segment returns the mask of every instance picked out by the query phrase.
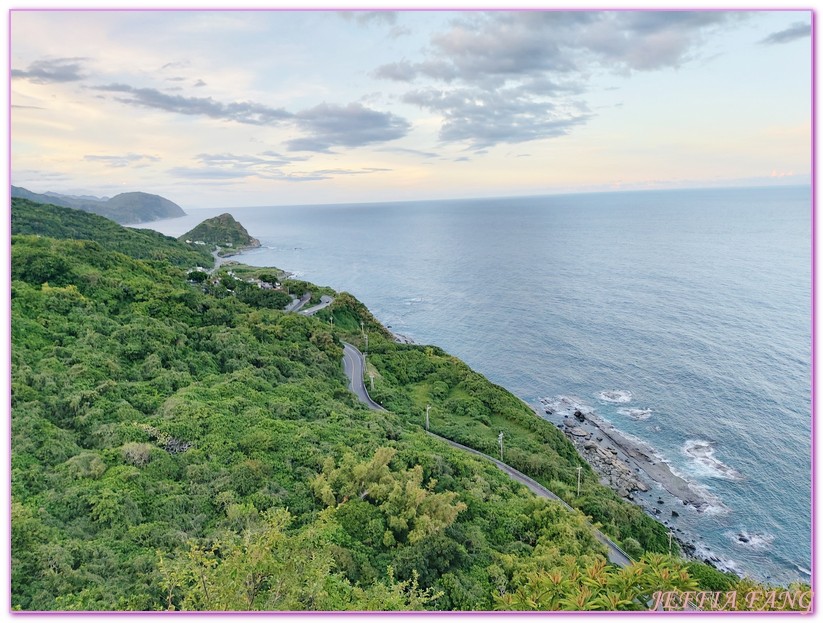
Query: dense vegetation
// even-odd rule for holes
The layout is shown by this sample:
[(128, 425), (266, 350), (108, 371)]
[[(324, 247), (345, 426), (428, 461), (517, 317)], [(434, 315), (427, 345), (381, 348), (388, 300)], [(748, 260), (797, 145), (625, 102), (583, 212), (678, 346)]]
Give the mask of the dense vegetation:
[[(511, 436), (509, 461), (551, 484), (571, 502), (570, 479), (580, 461), (566, 440), (510, 396), (438, 349), (399, 346), (359, 302), (344, 292), (320, 319), (288, 314), (250, 295), (251, 287), (241, 280), (193, 283), (167, 259), (142, 260), (107, 248), (118, 237), (102, 226), (99, 241), (14, 234), (12, 241), (12, 606), (27, 610), (168, 610), (644, 609), (654, 591), (714, 586), (737, 579), (661, 554), (646, 554), (637, 565), (621, 571), (608, 564), (584, 516), (532, 495), (487, 462), (432, 439), (421, 430), (419, 409), (425, 400), (434, 403), (432, 423), (437, 432), (488, 451), (486, 427), (505, 427)], [(588, 470), (585, 492), (576, 503), (626, 544), (633, 537), (637, 551), (660, 549), (658, 526), (598, 485)], [(340, 336), (357, 341), (362, 325), (370, 335), (369, 354), (378, 377), (376, 394), (393, 412), (375, 413), (356, 401), (342, 372)], [(31, 205), (15, 203), (16, 231), (26, 231), (25, 214), (38, 214)]]
[(85, 196), (77, 196), (54, 193), (41, 194), (32, 192), (24, 188), (11, 186), (11, 197), (25, 199), (40, 203), (60, 206), (92, 213), (111, 219), (119, 223), (142, 223), (167, 218), (172, 218), (185, 215), (184, 211), (176, 204), (160, 196), (141, 192), (134, 192), (122, 193), (110, 198), (101, 198)]
[(47, 205), (20, 198), (12, 198), (11, 223), (11, 234), (28, 234), (61, 239), (95, 240), (108, 250), (116, 251), (137, 259), (151, 260), (160, 265), (167, 262), (175, 266), (185, 268), (197, 266), (210, 267), (214, 265), (214, 259), (205, 247), (192, 247), (180, 244), (173, 238), (148, 229), (125, 228), (104, 217), (74, 209), (52, 205)]
[(218, 216), (204, 220), (193, 229), (179, 237), (179, 241), (205, 242), (209, 246), (228, 246), (236, 249), (239, 248), (260, 246), (260, 242), (249, 234), (247, 230), (227, 212)]
[[(375, 387), (372, 397), (411, 424), (422, 425), (427, 404), (431, 406), (430, 419), (432, 432), (492, 455), (498, 454), (498, 433), (504, 432), (506, 462), (543, 484), (598, 523), (631, 554), (640, 554), (644, 551), (669, 552), (668, 530), (634, 505), (624, 502), (610, 489), (599, 484), (597, 475), (553, 424), (539, 417), (522, 401), (469, 368), (465, 363), (436, 347), (398, 344), (373, 320), (370, 324), (368, 349), (371, 372), (375, 374)], [(320, 314), (320, 319), (335, 315), (335, 325), (345, 332), (349, 340), (365, 348), (365, 341), (359, 330), (349, 319), (361, 311), (347, 308), (354, 303), (351, 299), (341, 298)], [(576, 496), (577, 466), (582, 468), (581, 495)]]

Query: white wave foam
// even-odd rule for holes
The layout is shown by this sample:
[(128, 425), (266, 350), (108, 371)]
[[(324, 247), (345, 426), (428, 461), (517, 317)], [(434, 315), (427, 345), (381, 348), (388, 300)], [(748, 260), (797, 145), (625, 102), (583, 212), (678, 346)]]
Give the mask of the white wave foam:
[(706, 501), (706, 505), (701, 512), (706, 515), (725, 515), (730, 513), (730, 508), (723, 503), (721, 499), (706, 486), (695, 482), (687, 475), (677, 468), (672, 462), (665, 458), (655, 451), (653, 455), (666, 464), (673, 475), (681, 479), (687, 483), (688, 487), (701, 496)]
[(812, 572), (808, 569), (799, 565), (795, 564), (795, 568), (802, 573), (811, 578)]
[(737, 564), (730, 560), (721, 558), (707, 546), (700, 542), (695, 542), (695, 557), (701, 560), (710, 560), (714, 566), (723, 571), (740, 574), (740, 570)]
[(707, 476), (729, 480), (742, 480), (744, 475), (714, 457), (714, 451), (713, 443), (705, 440), (696, 440), (692, 439), (686, 441), (682, 450)]
[(622, 404), (630, 402), (632, 399), (632, 395), (630, 391), (624, 390), (604, 390), (597, 394), (598, 399), (606, 402)]
[(625, 416), (635, 420), (646, 420), (650, 418), (652, 414), (652, 409), (641, 409), (621, 408), (617, 409), (617, 413)]
[(551, 398), (547, 397), (541, 398), (539, 400), (543, 407), (558, 415), (572, 415), (575, 411), (579, 411), (587, 415), (593, 414), (593, 410), (580, 399), (574, 396), (557, 395)]
[(741, 547), (745, 547), (757, 550), (768, 550), (774, 539), (774, 535), (761, 533), (750, 533), (744, 529), (738, 532), (725, 532), (726, 536), (732, 540), (737, 545)]

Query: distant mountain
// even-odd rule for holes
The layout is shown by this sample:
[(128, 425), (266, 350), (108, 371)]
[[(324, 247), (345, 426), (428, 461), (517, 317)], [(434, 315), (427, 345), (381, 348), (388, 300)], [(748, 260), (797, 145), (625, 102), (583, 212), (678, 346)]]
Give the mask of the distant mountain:
[(247, 230), (228, 213), (205, 220), (193, 229), (177, 239), (184, 242), (189, 241), (193, 244), (199, 242), (203, 242), (210, 246), (216, 245), (236, 249), (260, 246), (260, 241), (250, 236)]
[(111, 198), (100, 198), (89, 196), (73, 196), (50, 192), (42, 194), (32, 192), (24, 188), (11, 186), (11, 196), (41, 203), (71, 208), (93, 213), (110, 219), (120, 224), (129, 223), (142, 223), (162, 219), (183, 216), (186, 214), (180, 206), (160, 196), (141, 192), (122, 193)]

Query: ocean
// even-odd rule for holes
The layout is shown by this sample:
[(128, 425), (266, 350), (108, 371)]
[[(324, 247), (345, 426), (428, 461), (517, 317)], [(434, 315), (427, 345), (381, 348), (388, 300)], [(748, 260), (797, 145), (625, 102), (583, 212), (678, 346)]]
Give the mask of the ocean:
[(229, 211), (264, 245), (241, 256), (245, 264), (277, 266), (307, 280), (353, 293), (390, 329), (424, 344), (437, 344), (539, 409), (542, 399), (555, 406), (576, 405), (593, 411), (622, 431), (647, 442), (674, 471), (712, 495), (713, 505), (702, 514), (680, 505), (677, 517), (663, 516), (676, 535), (696, 543), (701, 554), (739, 572), (772, 582), (808, 581), (811, 567), (811, 190), (808, 186), (597, 193), (461, 200), (191, 210), (189, 216), (142, 225), (178, 236), (205, 218)]

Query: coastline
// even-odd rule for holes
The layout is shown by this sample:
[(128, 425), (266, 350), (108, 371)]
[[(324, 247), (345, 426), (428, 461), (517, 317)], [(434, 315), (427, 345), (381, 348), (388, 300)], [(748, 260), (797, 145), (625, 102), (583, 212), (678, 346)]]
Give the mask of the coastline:
[[(733, 560), (720, 558), (693, 535), (687, 535), (680, 528), (673, 525), (663, 511), (671, 511), (671, 519), (678, 516), (677, 506), (655, 495), (648, 483), (658, 486), (685, 508), (689, 507), (695, 512), (702, 513), (713, 508), (725, 509), (720, 502), (674, 473), (666, 462), (658, 456), (650, 445), (619, 430), (590, 411), (585, 414), (582, 422), (569, 415), (570, 425), (555, 422), (560, 430), (569, 438), (578, 454), (601, 476), (600, 483), (614, 491), (621, 497), (639, 508), (653, 519), (669, 529), (672, 540), (680, 546), (682, 556), (687, 559), (702, 562), (719, 570), (744, 577)], [(419, 345), (413, 338), (394, 331), (390, 325), (382, 325), (393, 336), (395, 343)], [(521, 399), (538, 418), (550, 420), (537, 407)], [(231, 254), (231, 262), (239, 262), (238, 258), (254, 247), (246, 247)], [(288, 278), (294, 274), (279, 268)]]
[[(661, 486), (685, 506), (692, 506), (699, 512), (703, 512), (712, 506), (713, 499), (673, 472), (667, 463), (657, 456), (653, 448), (646, 443), (620, 431), (592, 412), (584, 413), (577, 408), (572, 415), (564, 414), (562, 423), (558, 425), (580, 453), (602, 477), (601, 482), (614, 488), (621, 497), (634, 501), (633, 493), (639, 491), (644, 493), (650, 491), (649, 485), (644, 481), (643, 477)], [(551, 407), (546, 406), (547, 414), (553, 414)]]

